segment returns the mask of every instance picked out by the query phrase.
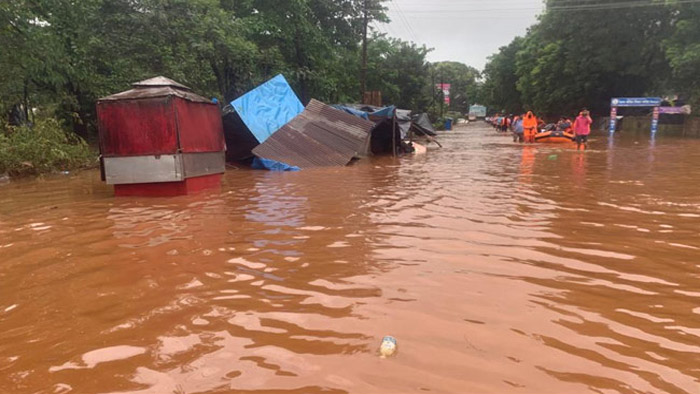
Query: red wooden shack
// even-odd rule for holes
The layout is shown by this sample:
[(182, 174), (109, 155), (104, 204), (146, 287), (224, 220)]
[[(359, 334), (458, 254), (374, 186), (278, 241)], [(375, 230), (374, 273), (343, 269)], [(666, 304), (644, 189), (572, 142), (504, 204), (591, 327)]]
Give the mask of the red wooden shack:
[(218, 106), (207, 99), (193, 93), (189, 88), (165, 77), (157, 77), (133, 84), (133, 89), (100, 99), (97, 104), (97, 110), (103, 181), (115, 186), (115, 196), (165, 196), (184, 195), (220, 185), (221, 177), (225, 170), (225, 146), (221, 115)]

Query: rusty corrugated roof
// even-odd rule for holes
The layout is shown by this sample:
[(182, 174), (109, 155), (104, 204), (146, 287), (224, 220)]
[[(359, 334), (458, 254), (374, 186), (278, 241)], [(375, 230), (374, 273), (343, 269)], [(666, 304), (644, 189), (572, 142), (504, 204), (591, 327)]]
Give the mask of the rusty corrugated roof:
[(152, 98), (175, 96), (194, 102), (211, 103), (211, 100), (207, 99), (192, 92), (190, 88), (177, 82), (165, 77), (157, 77), (138, 82), (131, 85), (135, 88), (99, 99), (99, 102), (104, 101), (130, 100)]
[(264, 142), (252, 151), (256, 156), (281, 162), (303, 168), (326, 166), (345, 166), (355, 157), (367, 156), (369, 147), (370, 133), (375, 124), (371, 122), (336, 109), (313, 99), (302, 113), (281, 128)]
[(192, 89), (169, 78), (161, 76), (148, 79), (132, 84), (133, 87), (172, 87), (178, 89), (186, 90), (191, 91)]

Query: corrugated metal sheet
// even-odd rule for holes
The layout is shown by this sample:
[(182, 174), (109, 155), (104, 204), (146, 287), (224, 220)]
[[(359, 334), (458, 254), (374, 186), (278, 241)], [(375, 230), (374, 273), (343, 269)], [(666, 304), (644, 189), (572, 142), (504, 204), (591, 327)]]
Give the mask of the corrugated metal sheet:
[(130, 100), (176, 96), (194, 102), (211, 103), (211, 100), (198, 95), (192, 92), (190, 88), (168, 78), (160, 76), (142, 81), (132, 84), (133, 89), (102, 98), (97, 102), (107, 101)]
[(192, 92), (167, 86), (162, 87), (140, 87), (105, 97), (98, 100), (98, 102), (112, 101), (131, 100), (166, 97), (176, 96), (192, 102), (211, 103), (211, 100), (207, 99)]
[(191, 91), (192, 89), (169, 78), (161, 76), (148, 79), (138, 82), (132, 84), (133, 87), (163, 87), (167, 86), (179, 89)]
[(345, 166), (355, 157), (360, 157), (368, 155), (370, 136), (374, 123), (333, 108), (313, 99), (302, 113), (281, 128), (264, 142), (252, 151), (258, 157), (269, 159), (304, 168), (327, 166)]

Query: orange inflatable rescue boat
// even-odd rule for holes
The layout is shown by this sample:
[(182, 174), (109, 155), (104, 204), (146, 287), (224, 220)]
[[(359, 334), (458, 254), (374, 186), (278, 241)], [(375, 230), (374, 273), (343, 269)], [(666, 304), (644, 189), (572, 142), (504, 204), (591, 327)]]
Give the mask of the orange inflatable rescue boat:
[(542, 143), (570, 143), (574, 141), (575, 136), (571, 130), (562, 131), (556, 130), (549, 130), (547, 131), (540, 132), (535, 135), (535, 142)]

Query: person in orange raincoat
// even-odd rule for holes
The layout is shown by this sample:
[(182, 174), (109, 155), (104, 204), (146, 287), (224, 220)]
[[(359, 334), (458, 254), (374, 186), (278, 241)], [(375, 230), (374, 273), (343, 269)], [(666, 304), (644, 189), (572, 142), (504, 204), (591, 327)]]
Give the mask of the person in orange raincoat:
[(535, 143), (535, 135), (537, 131), (538, 121), (535, 115), (529, 110), (523, 120), (524, 137), (525, 143)]

